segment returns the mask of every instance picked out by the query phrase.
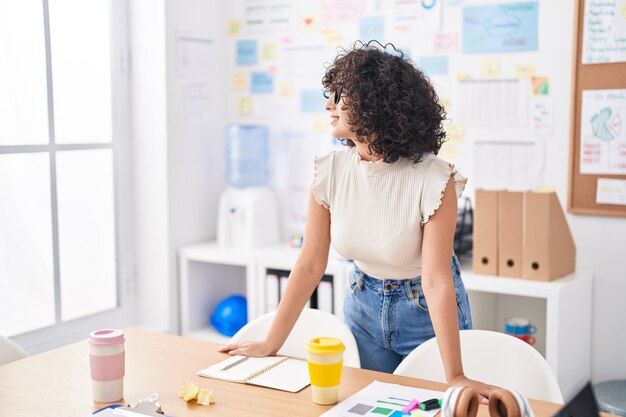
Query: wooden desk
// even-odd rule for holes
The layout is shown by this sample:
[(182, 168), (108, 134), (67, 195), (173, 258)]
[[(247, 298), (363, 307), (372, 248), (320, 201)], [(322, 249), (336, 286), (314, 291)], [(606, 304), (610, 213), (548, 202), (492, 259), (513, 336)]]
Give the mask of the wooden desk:
[[(154, 392), (158, 392), (163, 410), (170, 416), (242, 416), (269, 417), (318, 416), (331, 407), (315, 405), (311, 400), (310, 386), (295, 394), (259, 387), (198, 377), (196, 371), (226, 358), (228, 355), (217, 352), (217, 345), (211, 343), (178, 336), (135, 329), (126, 329), (126, 354), (125, 401), (132, 404)], [(87, 342), (83, 341), (5, 365), (0, 367), (0, 416), (22, 417), (47, 416), (81, 417), (93, 410), (101, 408), (102, 404), (92, 402), (88, 346)], [(443, 384), (360, 369), (345, 367), (340, 392), (341, 401), (374, 380), (442, 391), (447, 387)], [(194, 401), (187, 403), (177, 396), (179, 387), (187, 382), (193, 382), (199, 386), (213, 389), (216, 403), (209, 406), (197, 406)], [(531, 401), (536, 417), (550, 417), (560, 405), (539, 401)], [(480, 405), (479, 416), (488, 416), (488, 407)]]

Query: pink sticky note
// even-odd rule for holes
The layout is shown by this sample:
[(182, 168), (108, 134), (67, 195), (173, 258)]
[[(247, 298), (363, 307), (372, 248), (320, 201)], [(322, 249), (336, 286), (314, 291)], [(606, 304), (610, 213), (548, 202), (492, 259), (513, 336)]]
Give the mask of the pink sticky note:
[(407, 406), (402, 409), (402, 412), (407, 413), (419, 407), (419, 402), (415, 399), (414, 399), (410, 401), (410, 402)]

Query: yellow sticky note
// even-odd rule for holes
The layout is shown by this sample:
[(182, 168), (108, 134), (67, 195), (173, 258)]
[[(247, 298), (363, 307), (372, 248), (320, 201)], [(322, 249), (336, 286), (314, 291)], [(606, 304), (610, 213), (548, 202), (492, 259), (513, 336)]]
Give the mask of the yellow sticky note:
[(241, 97), (237, 102), (237, 113), (240, 115), (250, 115), (252, 112), (252, 101), (251, 97), (247, 96), (243, 97)]
[(234, 91), (245, 91), (248, 89), (249, 81), (249, 77), (247, 73), (243, 72), (237, 72), (233, 74), (232, 83), (232, 87)]
[(456, 75), (457, 79), (462, 80), (469, 79), (470, 77), (469, 73), (457, 73)]
[(335, 48), (342, 44), (342, 36), (339, 31), (332, 29), (328, 28), (320, 31), (320, 32), (324, 37), (326, 41), (326, 46), (330, 48)]
[(549, 95), (549, 78), (546, 76), (534, 76), (531, 78), (532, 86), (532, 93), (537, 96), (542, 95)]
[(450, 97), (440, 97), (440, 103), (444, 108), (447, 111), (445, 112), (449, 112), (451, 108), (452, 104), (452, 101)]
[(481, 78), (499, 78), (500, 74), (500, 62), (499, 58), (489, 57), (491, 58), (482, 58), (480, 64), (480, 74)]
[(235, 37), (240, 35), (241, 34), (242, 26), (242, 22), (239, 20), (229, 20), (228, 23), (228, 35), (231, 37)]
[(464, 125), (457, 123), (450, 123), (448, 124), (444, 124), (444, 128), (446, 135), (447, 140), (442, 146), (439, 152), (438, 156), (448, 161), (456, 161), (458, 154), (458, 149), (461, 142), (463, 141), (465, 133)]
[(263, 43), (261, 49), (262, 58), (266, 60), (272, 60), (276, 59), (277, 53), (277, 46), (275, 42), (266, 42), (268, 43)]
[(313, 124), (312, 129), (314, 133), (319, 134), (328, 134), (329, 132), (329, 120), (328, 116), (319, 115), (315, 115), (313, 118)]
[(515, 67), (516, 78), (519, 79), (529, 79), (534, 75), (535, 71), (535, 65), (533, 64), (516, 64)]
[(290, 81), (284, 81), (284, 80), (278, 82), (278, 93), (280, 97), (286, 98), (290, 98), (294, 97), (295, 93), (295, 89), (294, 84)]
[(626, 2), (624, 2), (621, 4), (620, 11), (620, 17), (624, 19), (626, 19)]

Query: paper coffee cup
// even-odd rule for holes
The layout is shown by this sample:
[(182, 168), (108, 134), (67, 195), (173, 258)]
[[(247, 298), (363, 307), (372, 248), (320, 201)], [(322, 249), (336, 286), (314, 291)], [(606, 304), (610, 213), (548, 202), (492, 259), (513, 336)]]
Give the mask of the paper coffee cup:
[(125, 364), (124, 335), (123, 331), (115, 329), (102, 329), (91, 332), (89, 337), (90, 369), (92, 384), (93, 401), (101, 403), (110, 403), (119, 401), (123, 399), (123, 381)]
[(343, 364), (343, 354), (345, 347), (340, 339), (332, 337), (318, 337), (310, 340), (307, 345), (308, 357), (308, 365), (311, 382), (312, 394), (313, 402), (322, 405), (327, 405), (336, 403), (338, 399), (338, 394)]

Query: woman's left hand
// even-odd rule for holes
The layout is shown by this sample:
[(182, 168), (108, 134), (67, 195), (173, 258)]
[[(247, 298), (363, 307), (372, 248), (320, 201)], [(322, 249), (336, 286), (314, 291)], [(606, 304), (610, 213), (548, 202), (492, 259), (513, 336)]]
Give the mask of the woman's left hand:
[(472, 388), (478, 393), (480, 398), (480, 402), (484, 404), (488, 404), (490, 394), (495, 390), (499, 388), (497, 386), (489, 385), (482, 382), (470, 379), (463, 375), (459, 375), (461, 376), (456, 377), (451, 381), (449, 381), (449, 385), (454, 386), (467, 387)]

